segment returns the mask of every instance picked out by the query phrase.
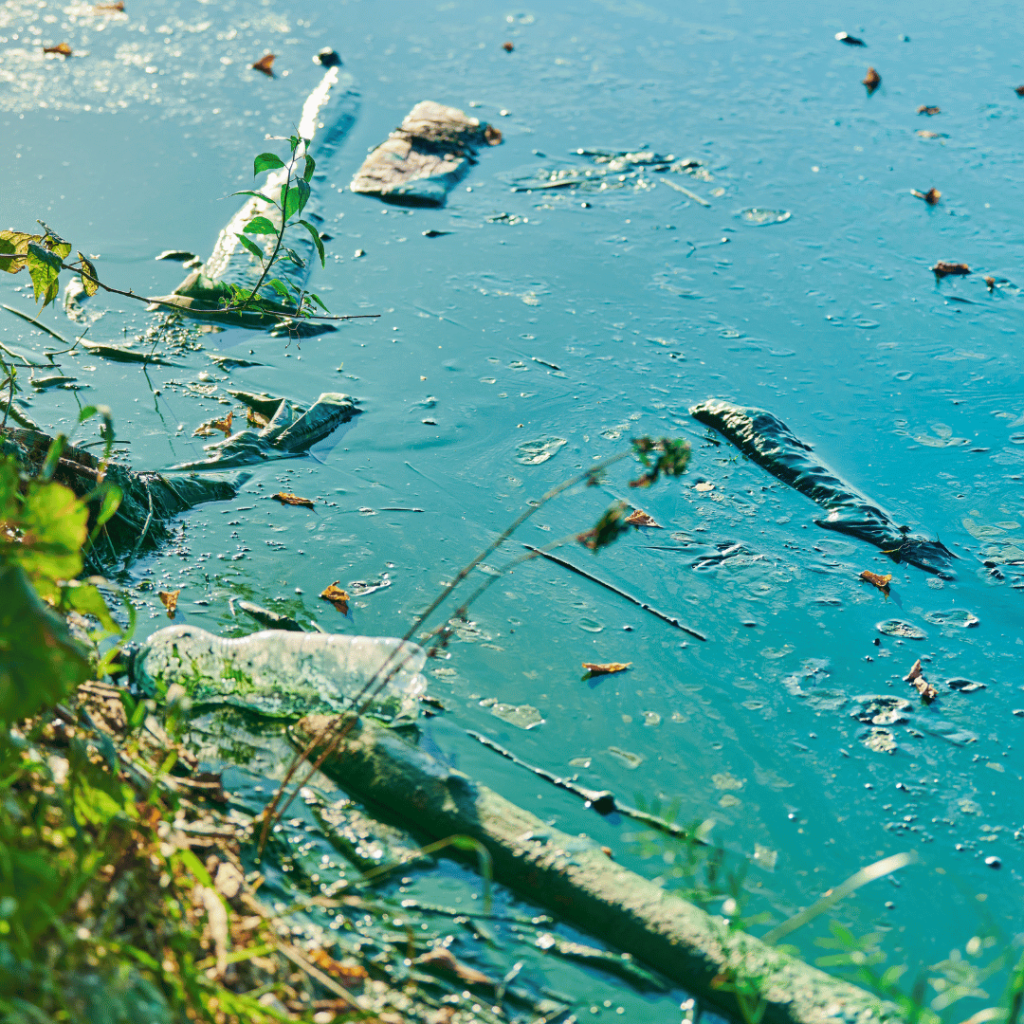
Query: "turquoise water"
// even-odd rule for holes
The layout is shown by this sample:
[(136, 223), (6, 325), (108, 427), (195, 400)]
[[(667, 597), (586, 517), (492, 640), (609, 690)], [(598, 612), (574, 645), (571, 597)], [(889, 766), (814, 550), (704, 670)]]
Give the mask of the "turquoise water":
[[(679, 801), (680, 820), (715, 820), (712, 835), (736, 856), (756, 857), (747, 881), (779, 921), (878, 857), (914, 849), (920, 863), (862, 890), (836, 913), (857, 932), (880, 930), (893, 961), (931, 964), (980, 934), (1002, 943), (1019, 931), (1024, 812), (1019, 731), (1024, 728), (1020, 594), (1024, 579), (1024, 419), (1019, 362), (1021, 219), (1022, 34), (1013, 5), (834, 3), (824, 12), (793, 3), (554, 2), (521, 9), (467, 3), (205, 4), (180, 0), (109, 21), (12, 1), (0, 13), (0, 222), (25, 229), (38, 216), (98, 260), (103, 278), (146, 294), (166, 294), (181, 278), (180, 266), (152, 261), (166, 247), (207, 254), (266, 135), (286, 134), (320, 72), (309, 59), (324, 44), (338, 48), (362, 95), (356, 126), (332, 165), (326, 198), (329, 263), (312, 278), (334, 313), (381, 313), (300, 345), (236, 330), (201, 336), (204, 348), (148, 372), (84, 355), (64, 358), (63, 370), (91, 387), (77, 397), (109, 403), (134, 466), (154, 469), (202, 456), (193, 428), (224, 411), (224, 387), (272, 391), (307, 403), (334, 389), (359, 397), (366, 413), (303, 459), (261, 467), (237, 501), (183, 516), (181, 542), (131, 570), (144, 633), (167, 622), (154, 591), (180, 587), (184, 620), (218, 632), (254, 629), (228, 602), (242, 596), (338, 632), (400, 635), (418, 608), (531, 500), (641, 432), (689, 437), (695, 454), (688, 475), (638, 495), (616, 469), (603, 487), (559, 500), (537, 513), (519, 540), (538, 545), (589, 526), (614, 496), (637, 502), (665, 528), (635, 533), (596, 557), (575, 545), (565, 556), (708, 635), (703, 644), (554, 564), (527, 564), (493, 587), (429, 677), (445, 713), (430, 724), (434, 741), (454, 763), (572, 832), (587, 831), (649, 875), (665, 865), (639, 856), (629, 822), (604, 820), (478, 746), (463, 730), (483, 731), (528, 761), (633, 800)], [(914, 529), (940, 538), (958, 556), (952, 581), (892, 562), (872, 546), (815, 527), (820, 511), (689, 418), (688, 407), (712, 396), (771, 410), (837, 474)], [(344, 190), (364, 154), (425, 97), (469, 110), (504, 131), (441, 210), (395, 208)], [(700, 162), (681, 172), (628, 171), (601, 188), (513, 191), (513, 183), (550, 171), (599, 166), (576, 150), (640, 151)], [(915, 698), (910, 717), (868, 748), (864, 694)], [(142, 308), (115, 307), (90, 325), (92, 340), (130, 340), (152, 322)], [(349, 620), (315, 597), (329, 582), (382, 581), (391, 584), (356, 600)], [(34, 397), (29, 413), (50, 428), (69, 424), (75, 395), (57, 390)], [(40, 348), (51, 341), (4, 312), (0, 342)], [(517, 446), (551, 436), (568, 442), (542, 465), (517, 462)], [(536, 708), (544, 722), (526, 731), (493, 715), (494, 702)], [(940, 696), (926, 707), (902, 680), (918, 657)], [(581, 683), (582, 661), (632, 661), (629, 673)], [(875, 626), (894, 617), (921, 628), (924, 640), (892, 638)], [(220, 373), (206, 352), (248, 357), (266, 365)], [(43, 61), (36, 47), (63, 39), (87, 56)], [(935, 260), (966, 261), (974, 274), (935, 281)], [(318, 500), (313, 511), (267, 501), (280, 488)], [(278, 53), (275, 81), (246, 70), (266, 49)], [(20, 278), (3, 281), (3, 302), (31, 309)], [(862, 570), (894, 574), (889, 598), (857, 578)], [(60, 311), (42, 319), (69, 339), (81, 332)], [(883, 78), (873, 96), (859, 83), (871, 64)], [(868, 42), (865, 50), (834, 41), (842, 29)], [(949, 688), (949, 678), (985, 684), (972, 692)], [(933, 208), (910, 192), (942, 191)], [(759, 225), (741, 210), (775, 211)], [(812, 958), (814, 929), (797, 938)]]

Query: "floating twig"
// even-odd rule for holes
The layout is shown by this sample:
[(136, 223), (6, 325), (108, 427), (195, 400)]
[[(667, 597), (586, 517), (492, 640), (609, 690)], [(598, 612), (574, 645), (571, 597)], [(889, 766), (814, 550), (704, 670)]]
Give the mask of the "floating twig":
[(538, 554), (580, 575), (589, 580), (602, 586), (660, 619), (701, 641), (706, 641), (707, 637), (698, 631), (684, 624), (680, 620), (657, 609), (647, 603), (612, 584), (590, 573), (565, 559), (525, 543), (525, 548)]

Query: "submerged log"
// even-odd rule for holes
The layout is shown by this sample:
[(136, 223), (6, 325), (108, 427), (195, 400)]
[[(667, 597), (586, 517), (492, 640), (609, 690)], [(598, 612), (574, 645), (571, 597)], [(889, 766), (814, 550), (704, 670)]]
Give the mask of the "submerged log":
[(910, 532), (909, 527), (898, 525), (883, 511), (837, 476), (814, 456), (812, 447), (794, 434), (782, 421), (766, 410), (738, 406), (726, 401), (711, 399), (692, 407), (689, 412), (695, 419), (715, 429), (755, 463), (827, 510), (827, 518), (815, 520), (817, 526), (853, 536), (873, 544), (897, 562), (905, 562), (945, 578), (953, 578), (947, 566), (955, 556), (941, 541)]
[[(899, 1020), (898, 1008), (865, 991), (814, 968), (742, 932), (731, 930), (724, 918), (713, 916), (613, 862), (592, 839), (562, 833), (459, 771), (448, 768), (398, 735), (368, 720), (350, 715), (349, 732), (322, 767), (353, 795), (389, 809), (436, 838), (465, 834), (484, 844), (493, 859), (495, 877), (590, 932), (604, 938), (716, 1006), (739, 1017), (737, 990), (748, 1007), (763, 1000), (765, 1024), (870, 1024)], [(334, 719), (316, 714), (297, 723), (297, 739), (304, 744), (323, 733)]]
[(483, 145), (498, 145), (503, 140), (499, 130), (457, 109), (429, 101), (423, 101), (414, 106), (398, 128), (390, 134), (387, 140), (371, 152), (353, 178), (350, 187), (353, 192), (380, 196), (385, 201), (407, 205), (442, 206), (449, 192), (466, 173), (470, 164), (474, 163), (477, 148)]
[[(103, 479), (116, 485), (122, 493), (121, 505), (103, 528), (97, 542), (84, 553), (85, 568), (92, 572), (105, 572), (128, 565), (140, 552), (151, 549), (170, 538), (170, 519), (203, 502), (232, 499), (249, 477), (248, 473), (216, 474), (136, 472), (129, 467), (113, 463), (103, 466), (100, 460), (83, 449), (67, 444), (53, 474), (53, 479), (67, 486), (80, 498), (89, 496)], [(40, 469), (54, 439), (38, 430), (8, 428), (0, 437), (0, 452), (13, 455), (24, 470), (35, 473)], [(90, 530), (95, 523), (100, 504), (94, 500), (90, 504)]]

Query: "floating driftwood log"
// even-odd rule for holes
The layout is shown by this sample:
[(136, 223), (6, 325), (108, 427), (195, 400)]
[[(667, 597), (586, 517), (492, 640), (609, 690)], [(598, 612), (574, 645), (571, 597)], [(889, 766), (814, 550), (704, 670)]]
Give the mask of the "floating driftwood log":
[(499, 130), (457, 109), (429, 101), (424, 101), (417, 104), (382, 144), (372, 151), (354, 176), (350, 186), (353, 192), (378, 196), (386, 201), (407, 205), (442, 206), (449, 192), (466, 173), (480, 145), (499, 145), (503, 138)]
[[(532, 900), (548, 905), (557, 915), (605, 938), (724, 1011), (738, 1016), (737, 989), (744, 994), (748, 1005), (764, 1000), (764, 1024), (868, 1024), (900, 1020), (897, 1008), (858, 988), (814, 968), (742, 932), (730, 930), (724, 919), (709, 914), (613, 862), (592, 839), (564, 834), (460, 772), (448, 768), (395, 733), (354, 714), (345, 725), (349, 732), (321, 766), (351, 794), (397, 813), (435, 838), (468, 835), (483, 844), (491, 854), (496, 877)], [(316, 714), (297, 723), (297, 739), (305, 745), (339, 720)]]

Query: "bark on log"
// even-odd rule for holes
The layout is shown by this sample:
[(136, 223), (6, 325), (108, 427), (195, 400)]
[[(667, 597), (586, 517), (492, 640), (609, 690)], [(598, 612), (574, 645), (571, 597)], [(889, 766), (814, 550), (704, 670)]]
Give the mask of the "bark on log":
[[(398, 814), (436, 838), (467, 834), (484, 844), (493, 858), (495, 877), (565, 919), (614, 944), (732, 1016), (742, 1019), (735, 990), (744, 991), (749, 1004), (765, 1001), (764, 1024), (877, 1024), (901, 1019), (897, 1007), (771, 947), (752, 936), (728, 928), (726, 922), (669, 893), (611, 860), (592, 839), (564, 834), (460, 772), (448, 768), (395, 733), (368, 720), (351, 717), (350, 731), (322, 767), (350, 793)], [(297, 739), (305, 745), (337, 719), (315, 714), (297, 723)]]

